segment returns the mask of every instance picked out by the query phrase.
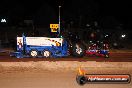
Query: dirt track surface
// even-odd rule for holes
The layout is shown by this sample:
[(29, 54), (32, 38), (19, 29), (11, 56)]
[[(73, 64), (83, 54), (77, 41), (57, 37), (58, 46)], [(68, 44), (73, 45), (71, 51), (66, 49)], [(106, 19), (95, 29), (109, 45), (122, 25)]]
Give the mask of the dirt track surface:
[(120, 68), (125, 67), (132, 67), (132, 53), (111, 53), (110, 58), (98, 57), (93, 56), (89, 57), (79, 58), (67, 57), (69, 58), (22, 58), (8, 57), (10, 56), (6, 54), (8, 53), (3, 53), (0, 57), (0, 72), (5, 71), (3, 70), (8, 70), (12, 71), (16, 70), (25, 71), (37, 69), (38, 70), (49, 70), (49, 71), (58, 69), (73, 70), (77, 69), (79, 66), (86, 67), (107, 67), (109, 68), (122, 67)]
[(68, 58), (26, 58), (18, 59), (13, 57), (13, 58), (10, 57), (5, 53), (0, 55), (0, 88), (107, 88), (130, 88), (132, 87), (132, 83), (128, 84), (86, 84), (83, 86), (81, 86), (77, 84), (75, 79), (76, 77), (78, 67), (80, 67), (80, 66), (89, 74), (128, 74), (132, 75), (132, 53), (111, 53), (111, 55), (109, 59), (106, 59), (102, 57), (97, 57), (91, 56), (93, 57), (75, 58), (70, 57)]
[[(23, 72), (15, 71), (11, 72), (13, 71), (4, 72), (0, 73), (0, 88), (106, 88), (107, 85), (107, 88), (130, 88), (132, 87), (132, 83), (128, 84), (104, 84), (106, 83), (100, 84), (86, 84), (82, 86), (78, 85), (75, 80), (77, 72), (75, 71), (67, 71), (63, 70), (65, 71), (27, 71)], [(130, 68), (98, 68), (87, 68), (87, 70), (85, 69), (89, 74), (128, 74), (128, 73), (132, 75), (132, 69)]]

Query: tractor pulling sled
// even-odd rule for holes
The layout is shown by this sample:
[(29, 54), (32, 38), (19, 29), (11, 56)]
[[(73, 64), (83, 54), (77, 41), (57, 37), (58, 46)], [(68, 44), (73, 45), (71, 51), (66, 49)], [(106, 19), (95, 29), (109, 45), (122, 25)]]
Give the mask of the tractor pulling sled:
[(54, 57), (52, 58), (62, 57), (66, 57), (71, 55), (75, 57), (83, 57), (85, 55), (94, 54), (98, 54), (103, 55), (108, 58), (109, 56), (109, 51), (107, 50), (102, 49), (104, 50), (99, 49), (101, 50), (97, 50), (94, 48), (95, 49), (89, 48), (91, 49), (85, 49), (83, 45), (80, 44), (82, 43), (75, 43), (69, 44), (68, 40), (67, 40), (63, 38), (57, 38), (41, 37), (27, 37), (23, 34), (22, 33), (22, 37), (17, 37), (17, 51), (15, 52), (10, 52), (10, 56), (13, 57), (13, 56), (17, 58), (21, 58), (30, 57), (37, 58), (41, 57), (48, 58)]

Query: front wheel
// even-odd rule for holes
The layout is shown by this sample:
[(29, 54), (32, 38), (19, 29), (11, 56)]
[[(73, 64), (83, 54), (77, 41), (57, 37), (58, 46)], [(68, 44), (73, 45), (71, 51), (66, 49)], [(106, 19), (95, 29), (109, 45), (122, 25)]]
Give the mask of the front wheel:
[(105, 58), (109, 58), (109, 54), (105, 54), (104, 56)]

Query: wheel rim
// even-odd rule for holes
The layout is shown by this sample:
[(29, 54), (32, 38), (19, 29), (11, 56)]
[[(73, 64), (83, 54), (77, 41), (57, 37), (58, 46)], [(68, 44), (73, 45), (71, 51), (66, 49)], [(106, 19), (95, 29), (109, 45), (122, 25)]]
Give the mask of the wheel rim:
[(32, 52), (30, 53), (32, 57), (38, 56), (36, 55), (38, 54), (37, 51), (33, 50), (34, 51), (30, 51)]
[(47, 58), (48, 57), (50, 57), (50, 52), (48, 51), (44, 51), (43, 54), (43, 56)]
[(76, 44), (76, 52), (77, 54), (81, 54), (82, 53), (82, 49)]

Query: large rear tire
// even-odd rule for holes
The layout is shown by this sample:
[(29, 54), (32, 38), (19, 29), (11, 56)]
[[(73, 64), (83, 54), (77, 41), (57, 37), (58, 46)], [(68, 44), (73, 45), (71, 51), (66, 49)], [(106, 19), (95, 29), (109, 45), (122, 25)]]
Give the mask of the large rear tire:
[(78, 44), (75, 44), (73, 47), (73, 52), (72, 50), (73, 56), (78, 57), (83, 57), (85, 52), (85, 50), (83, 46)]

